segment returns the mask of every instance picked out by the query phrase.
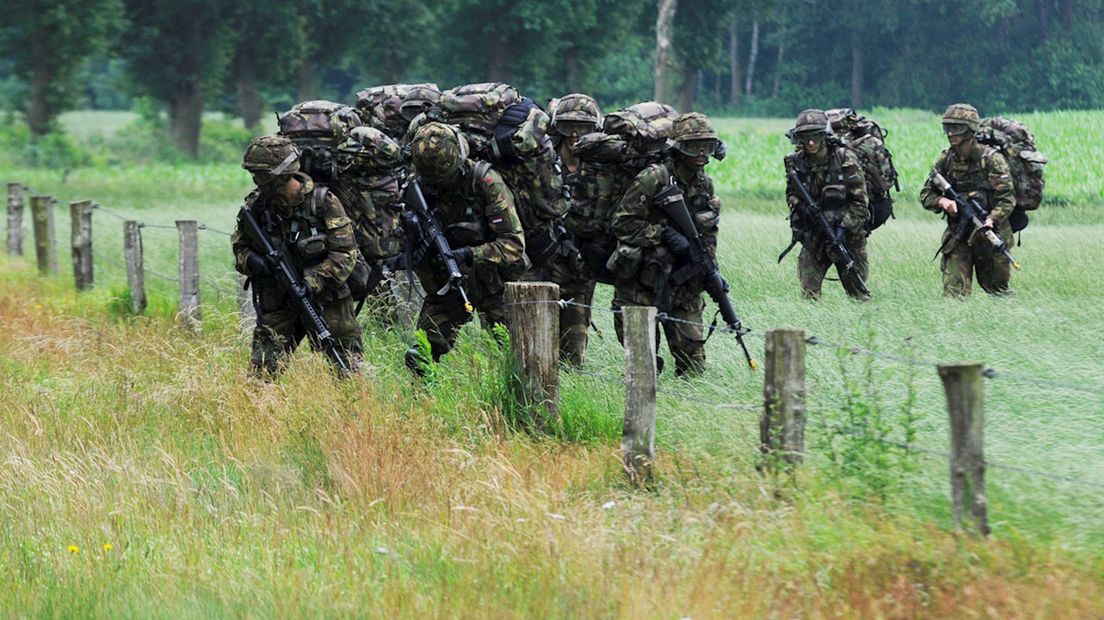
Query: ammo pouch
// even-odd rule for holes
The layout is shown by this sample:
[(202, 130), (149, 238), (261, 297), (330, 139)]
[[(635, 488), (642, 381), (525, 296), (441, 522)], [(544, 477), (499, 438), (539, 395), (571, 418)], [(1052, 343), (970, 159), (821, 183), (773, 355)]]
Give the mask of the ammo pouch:
[(485, 236), (482, 224), (477, 222), (470, 222), (465, 221), (447, 225), (446, 234), (450, 247), (455, 248), (470, 246), (477, 246), (485, 243)]
[(643, 248), (623, 244), (619, 244), (606, 262), (606, 269), (613, 274), (614, 278), (618, 280), (630, 280), (634, 278), (639, 271), (643, 260)]
[(560, 240), (557, 235), (555, 229), (551, 227), (535, 231), (531, 234), (526, 234), (526, 253), (534, 267), (541, 267), (547, 265), (558, 252), (560, 244)]
[(613, 275), (607, 267), (607, 263), (610, 259), (615, 250), (616, 245), (610, 244), (603, 244), (591, 241), (582, 241), (579, 248), (584, 265), (588, 268), (598, 281), (609, 284), (613, 282)]
[(833, 184), (831, 185), (826, 185), (822, 190), (822, 200), (826, 205), (830, 205), (834, 207), (841, 205), (844, 201), (846, 196), (846, 186)]
[(328, 253), (327, 242), (327, 234), (319, 233), (295, 241), (296, 255), (306, 264), (311, 264), (316, 262), (322, 258)]
[(358, 302), (366, 298), (374, 287), (370, 281), (374, 270), (369, 268), (367, 264), (363, 258), (358, 258), (352, 272), (346, 281), (348, 288), (353, 299)]

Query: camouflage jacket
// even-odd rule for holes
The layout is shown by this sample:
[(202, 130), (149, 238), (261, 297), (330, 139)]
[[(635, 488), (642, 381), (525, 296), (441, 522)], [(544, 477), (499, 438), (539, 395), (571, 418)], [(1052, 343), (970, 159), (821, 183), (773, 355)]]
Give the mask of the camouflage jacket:
[(864, 228), (869, 217), (869, 202), (862, 170), (858, 157), (851, 150), (828, 144), (827, 156), (817, 162), (800, 150), (785, 156), (784, 163), (787, 173), (786, 201), (791, 213), (791, 226), (796, 230), (805, 230), (810, 225), (795, 218), (795, 210), (803, 201), (800, 192), (787, 172), (795, 169), (809, 193), (818, 203), (827, 219), (832, 225), (842, 225), (855, 239), (865, 235)]
[[(252, 210), (256, 219), (278, 248), (282, 246), (292, 264), (297, 266), (304, 280), (313, 293), (334, 299), (348, 295), (347, 279), (352, 272), (359, 257), (352, 223), (340, 201), (330, 192), (317, 189), (312, 181), (305, 178), (298, 201), (290, 205), (280, 205), (275, 200), (264, 198), (257, 189), (245, 198), (246, 206)], [(254, 247), (239, 224), (232, 235), (231, 242), (237, 271), (252, 278), (247, 265), (249, 251), (263, 252), (262, 248)]]
[(652, 206), (655, 195), (667, 186), (672, 178), (681, 190), (689, 210), (710, 254), (715, 258), (720, 212), (720, 200), (715, 196), (712, 179), (701, 169), (691, 180), (685, 182), (676, 175), (674, 162), (669, 158), (663, 162), (649, 165), (632, 180), (612, 215), (612, 231), (621, 245), (642, 248), (645, 252), (658, 250), (662, 243), (662, 233), (667, 225), (667, 218), (660, 210)]
[[(1006, 221), (1016, 205), (1014, 185), (1005, 156), (991, 147), (977, 144), (965, 157), (960, 157), (953, 147), (944, 150), (934, 164), (933, 168), (941, 173), (961, 195), (975, 199), (989, 211), (989, 216), (998, 228)], [(929, 178), (921, 191), (920, 200), (923, 207), (933, 212), (942, 213), (937, 201), (942, 195)]]
[(331, 189), (339, 198), (353, 222), (358, 247), (362, 255), (368, 260), (382, 260), (396, 255), (400, 252), (402, 243), (402, 233), (400, 224), (401, 206), (401, 195), (398, 182), (392, 175), (383, 175), (376, 177), (359, 179), (355, 181), (334, 183)]
[[(472, 247), (473, 261), (468, 275), (492, 289), (496, 287), (495, 281), (513, 280), (529, 269), (530, 265), (525, 253), (525, 237), (512, 194), (499, 173), (487, 165), (468, 159), (463, 162), (462, 171), (453, 187), (435, 188), (423, 183), (422, 188), (428, 207), (445, 234), (451, 248)], [(427, 261), (422, 261), (416, 270), (426, 290), (437, 290), (447, 282), (443, 270)]]
[(591, 221), (597, 212), (596, 202), (599, 197), (599, 172), (595, 167), (587, 162), (575, 159), (575, 170), (570, 170), (561, 157), (560, 166), (564, 187), (571, 200), (565, 219), (565, 227), (574, 235), (586, 238), (594, 237), (596, 232), (604, 230), (608, 231), (608, 218), (603, 218), (603, 221)]

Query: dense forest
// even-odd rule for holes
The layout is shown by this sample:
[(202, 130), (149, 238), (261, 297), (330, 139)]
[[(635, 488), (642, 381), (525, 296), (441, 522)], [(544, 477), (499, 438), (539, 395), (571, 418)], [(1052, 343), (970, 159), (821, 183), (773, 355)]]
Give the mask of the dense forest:
[(808, 105), (901, 106), (938, 109), (952, 101), (969, 100), (988, 112), (1104, 107), (1104, 0), (578, 0), (299, 0), (295, 2), (197, 0), (3, 0), (5, 20), (0, 25), (0, 108), (20, 112), (34, 135), (49, 133), (58, 114), (69, 109), (129, 109), (137, 101), (154, 102), (166, 111), (175, 145), (186, 153), (197, 152), (202, 112), (217, 110), (240, 116), (250, 128), (264, 115), (303, 99), (323, 97), (350, 102), (358, 89), (377, 83), (432, 81), (443, 87), (474, 81), (507, 80), (538, 101), (574, 90), (591, 93), (608, 106), (655, 97), (682, 109), (788, 115)]

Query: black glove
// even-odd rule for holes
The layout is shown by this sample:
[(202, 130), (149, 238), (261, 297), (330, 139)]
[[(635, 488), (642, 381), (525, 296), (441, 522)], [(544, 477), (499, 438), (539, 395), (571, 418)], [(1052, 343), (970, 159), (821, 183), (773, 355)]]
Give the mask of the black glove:
[(842, 225), (838, 225), (835, 232), (838, 240), (844, 245), (848, 245), (849, 239), (849, 230)]
[(675, 257), (684, 257), (689, 253), (690, 243), (687, 237), (671, 226), (667, 226), (662, 233), (662, 243)]
[(473, 261), (473, 249), (470, 247), (460, 247), (452, 250), (452, 258), (462, 267), (471, 266)]
[(255, 279), (267, 278), (273, 276), (273, 269), (269, 260), (264, 256), (254, 251), (250, 251), (246, 260), (246, 266), (251, 277)]

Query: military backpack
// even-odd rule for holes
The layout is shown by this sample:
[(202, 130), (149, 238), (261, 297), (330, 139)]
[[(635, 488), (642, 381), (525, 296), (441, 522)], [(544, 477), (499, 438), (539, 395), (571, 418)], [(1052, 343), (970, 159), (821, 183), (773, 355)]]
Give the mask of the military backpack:
[(876, 121), (858, 114), (851, 108), (832, 109), (826, 112), (832, 129), (843, 145), (856, 154), (862, 167), (869, 200), (870, 213), (866, 228), (868, 232), (877, 229), (893, 216), (893, 200), (891, 190), (900, 191), (898, 173), (893, 162), (893, 155), (884, 142), (888, 134)]
[(350, 129), (362, 125), (361, 119), (353, 108), (335, 102), (322, 100), (300, 102), (286, 112), (278, 116), (279, 134), (288, 137), (300, 150), (301, 168), (316, 181), (323, 183), (330, 183), (339, 173), (336, 152), (336, 147)]
[(1019, 122), (1001, 117), (984, 118), (977, 133), (977, 142), (991, 146), (1001, 152), (1007, 161), (1014, 184), (1016, 199), (1016, 206), (1009, 220), (1014, 233), (1028, 226), (1028, 216), (1026, 212), (1038, 209), (1041, 203), (1045, 184), (1044, 169), (1049, 160), (1036, 150), (1034, 136), (1027, 126)]

